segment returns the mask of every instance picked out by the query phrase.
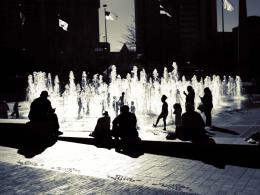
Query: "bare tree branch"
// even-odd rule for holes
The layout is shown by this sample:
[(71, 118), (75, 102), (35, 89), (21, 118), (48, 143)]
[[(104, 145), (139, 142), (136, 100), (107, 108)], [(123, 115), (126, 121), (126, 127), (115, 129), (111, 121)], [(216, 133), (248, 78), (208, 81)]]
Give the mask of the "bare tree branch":
[(126, 45), (129, 49), (130, 50), (135, 51), (136, 49), (136, 33), (135, 26), (134, 21), (132, 24), (128, 25), (127, 26), (127, 31), (129, 32), (121, 37), (125, 40), (120, 43), (126, 44)]

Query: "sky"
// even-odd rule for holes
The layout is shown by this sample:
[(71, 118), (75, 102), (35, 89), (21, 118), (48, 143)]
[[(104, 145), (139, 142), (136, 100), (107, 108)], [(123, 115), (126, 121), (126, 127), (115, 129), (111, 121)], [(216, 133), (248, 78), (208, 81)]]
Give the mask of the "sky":
[[(111, 51), (118, 51), (122, 48), (123, 36), (127, 34), (127, 26), (134, 22), (134, 0), (100, 0), (100, 4), (101, 4), (99, 12), (100, 26), (100, 41), (104, 41), (105, 30), (104, 29), (104, 13), (103, 4), (107, 4), (107, 10), (112, 12), (119, 16), (116, 21), (107, 21), (107, 27), (108, 41), (111, 45)], [(224, 17), (225, 31), (232, 31), (233, 27), (237, 26), (238, 22), (238, 4), (239, 0), (230, 0), (234, 6), (234, 11), (230, 12), (224, 11)], [(247, 8), (248, 16), (255, 15), (260, 16), (260, 0), (247, 0)], [(218, 30), (220, 31), (222, 30), (221, 15), (221, 0), (217, 0), (218, 18)]]

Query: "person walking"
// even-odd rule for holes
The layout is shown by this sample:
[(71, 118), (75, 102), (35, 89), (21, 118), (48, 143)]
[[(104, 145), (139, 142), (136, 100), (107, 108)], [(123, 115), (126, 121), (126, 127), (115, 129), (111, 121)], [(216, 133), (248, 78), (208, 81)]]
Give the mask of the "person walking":
[(163, 123), (164, 127), (163, 130), (166, 130), (166, 121), (168, 114), (168, 105), (166, 101), (167, 97), (166, 95), (162, 95), (161, 100), (163, 104), (162, 105), (162, 109), (160, 114), (159, 115), (155, 124), (153, 124), (153, 127), (157, 127), (157, 125), (161, 118), (163, 119)]
[(13, 108), (13, 112), (11, 114), (12, 117), (16, 116), (15, 117), (15, 118), (19, 118), (19, 108), (20, 106), (18, 101), (17, 100), (14, 104)]

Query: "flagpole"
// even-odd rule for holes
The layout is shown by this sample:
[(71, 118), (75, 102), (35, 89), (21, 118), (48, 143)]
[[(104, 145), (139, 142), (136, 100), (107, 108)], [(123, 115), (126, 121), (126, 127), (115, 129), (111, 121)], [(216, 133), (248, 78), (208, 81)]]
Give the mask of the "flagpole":
[(104, 8), (104, 12), (105, 26), (105, 40), (107, 44), (107, 27), (106, 14), (106, 6), (108, 5), (104, 4), (103, 6)]
[(222, 38), (223, 48), (224, 46), (224, 4), (223, 0), (221, 0), (222, 2)]

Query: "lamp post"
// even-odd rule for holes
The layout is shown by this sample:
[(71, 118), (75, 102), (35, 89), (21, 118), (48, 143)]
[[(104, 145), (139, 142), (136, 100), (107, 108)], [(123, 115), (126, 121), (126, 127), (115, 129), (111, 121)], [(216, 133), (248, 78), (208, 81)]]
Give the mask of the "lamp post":
[(107, 4), (105, 4), (103, 5), (104, 9), (104, 16), (105, 22), (104, 20), (105, 24), (105, 41), (107, 44), (107, 27), (106, 14), (107, 11), (106, 10)]

